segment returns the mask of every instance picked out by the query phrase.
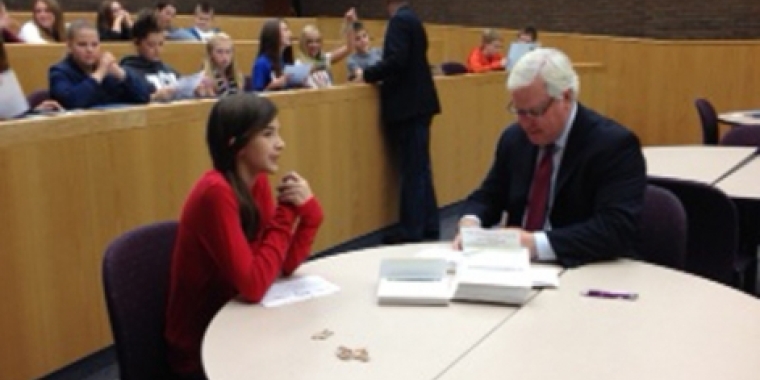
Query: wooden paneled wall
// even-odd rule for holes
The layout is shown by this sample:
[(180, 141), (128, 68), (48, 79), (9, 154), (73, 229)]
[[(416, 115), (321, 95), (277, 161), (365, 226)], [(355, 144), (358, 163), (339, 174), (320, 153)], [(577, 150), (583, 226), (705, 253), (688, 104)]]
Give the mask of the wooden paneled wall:
[[(760, 62), (760, 41), (660, 41), (651, 39), (592, 36), (564, 33), (541, 32), (540, 41), (544, 47), (556, 47), (567, 53), (574, 62), (600, 62), (607, 68), (606, 80), (607, 115), (635, 131), (644, 143), (649, 145), (699, 143), (701, 139), (700, 124), (694, 104), (695, 98), (702, 97), (709, 99), (719, 112), (741, 109), (755, 109), (760, 107), (760, 73), (755, 62)], [(480, 43), (482, 29), (447, 25), (425, 24), (430, 39), (444, 41), (443, 60), (464, 62), (472, 49)], [(318, 23), (320, 29), (334, 33), (339, 31), (340, 20), (319, 18)], [(382, 38), (385, 23), (381, 21), (366, 21), (372, 37)], [(507, 43), (515, 36), (516, 30), (500, 29)], [(587, 85), (582, 82), (581, 87), (582, 93)]]

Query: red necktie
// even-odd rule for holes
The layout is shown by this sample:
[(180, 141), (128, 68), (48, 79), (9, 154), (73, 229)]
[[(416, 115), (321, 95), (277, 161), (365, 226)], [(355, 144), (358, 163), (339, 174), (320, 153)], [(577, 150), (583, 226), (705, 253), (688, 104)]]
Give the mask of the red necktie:
[(539, 164), (534, 173), (528, 201), (528, 214), (525, 221), (525, 229), (528, 231), (539, 231), (543, 230), (545, 222), (550, 190), (553, 167), (554, 144), (548, 144), (543, 149), (543, 155)]

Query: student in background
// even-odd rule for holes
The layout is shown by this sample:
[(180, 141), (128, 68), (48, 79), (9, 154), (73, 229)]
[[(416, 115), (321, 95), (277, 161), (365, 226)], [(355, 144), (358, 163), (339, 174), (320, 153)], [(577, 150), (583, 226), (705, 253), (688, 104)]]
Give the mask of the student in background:
[(353, 23), (357, 21), (355, 9), (351, 8), (346, 13), (344, 17), (344, 33), (346, 40), (345, 44), (329, 52), (323, 52), (323, 43), (321, 34), (318, 28), (313, 25), (306, 25), (302, 31), (299, 43), (300, 55), (298, 59), (299, 63), (307, 63), (312, 65), (312, 72), (307, 81), (307, 87), (316, 88), (322, 88), (332, 86), (332, 76), (330, 72), (330, 67), (345, 58), (353, 51), (354, 45)]
[(23, 42), (18, 36), (16, 32), (18, 29), (18, 23), (11, 18), (3, 1), (0, 1), (0, 38), (6, 43), (18, 43)]
[(519, 31), (517, 35), (517, 41), (527, 43), (534, 43), (538, 44), (538, 32), (536, 28), (532, 26), (527, 26)]
[(172, 1), (158, 1), (155, 5), (154, 12), (155, 10), (156, 19), (160, 28), (164, 31), (170, 32), (173, 28), (172, 24), (173, 20), (176, 15), (176, 8)]
[(58, 42), (65, 42), (65, 22), (62, 10), (57, 0), (36, 0), (33, 4), (33, 13), (32, 20), (25, 23), (19, 32), (18, 37), (26, 43), (38, 44), (42, 44)]
[(284, 73), (284, 68), (286, 64), (293, 64), (291, 41), (292, 34), (285, 20), (279, 19), (269, 19), (263, 24), (259, 40), (259, 51), (252, 70), (252, 86), (255, 91), (271, 91), (284, 89), (288, 87), (287, 77)]
[(113, 55), (109, 52), (101, 52), (99, 38), (96, 28), (87, 22), (79, 20), (74, 22), (69, 28), (67, 37), (69, 53), (63, 60), (50, 68), (49, 73), (49, 85), (51, 97), (67, 108), (85, 108), (112, 104), (129, 103), (148, 103), (150, 96), (148, 88), (140, 78), (119, 66)]
[(374, 48), (371, 47), (370, 36), (362, 23), (357, 21), (353, 23), (354, 37), (354, 53), (349, 56), (347, 60), (347, 67), (350, 81), (354, 80), (363, 70), (379, 62), (382, 57), (382, 50), (376, 47)]
[(310, 254), (313, 242), (323, 218), (323, 213), (306, 180), (294, 172), (288, 172), (276, 186), (276, 194), (272, 194), (268, 175), (278, 172), (278, 161), (286, 144), (281, 138), (276, 106), (269, 100), (252, 93), (244, 93), (221, 98), (214, 106), (208, 120), (206, 138), (213, 165), (194, 185), (183, 207), (172, 258), (165, 331), (170, 366), (180, 379), (204, 379), (201, 358), (201, 344), (204, 333), (215, 314), (233, 297), (238, 296), (248, 302), (259, 303), (274, 281), (281, 276), (290, 276)]
[(502, 54), (503, 46), (503, 40), (500, 34), (495, 29), (484, 29), (482, 37), (481, 45), (473, 49), (468, 58), (467, 63), (467, 68), (469, 72), (476, 73), (480, 73), (504, 70), (506, 62)]
[(177, 12), (176, 7), (172, 1), (168, 0), (169, 1), (158, 1), (155, 5), (154, 10), (157, 21), (167, 40), (192, 40), (194, 39), (187, 29), (183, 28), (175, 28), (172, 24)]
[[(0, 105), (0, 120), (19, 118), (37, 113), (46, 112), (62, 111), (63, 107), (55, 100), (44, 100), (33, 109), (29, 109), (17, 108), (15, 104), (20, 104), (25, 107), (28, 108), (23, 91), (18, 84), (18, 81), (10, 67), (3, 39), (0, 37), (0, 96), (4, 100)], [(12, 97), (16, 94), (21, 98), (6, 99), (6, 95)]]
[(208, 1), (200, 1), (195, 8), (195, 22), (194, 26), (187, 29), (187, 31), (196, 41), (206, 41), (220, 31), (220, 29), (213, 26), (214, 18), (214, 9)]
[(101, 41), (127, 41), (131, 39), (131, 31), (133, 24), (132, 18), (128, 11), (124, 9), (119, 1), (109, 0), (105, 0), (100, 5), (97, 16), (97, 24), (99, 36)]
[(213, 83), (214, 93), (218, 96), (225, 96), (235, 94), (243, 91), (244, 80), (241, 72), (237, 68), (234, 57), (234, 48), (232, 39), (226, 33), (218, 33), (211, 37), (207, 41), (207, 56), (204, 63), (204, 75)]
[(178, 81), (181, 75), (175, 70), (161, 61), (161, 54), (165, 38), (163, 31), (154, 13), (148, 10), (141, 12), (133, 26), (133, 39), (138, 55), (123, 57), (121, 65), (132, 70), (143, 78), (151, 94), (151, 101), (168, 101), (196, 96), (209, 96), (213, 94), (203, 81), (194, 89), (193, 93), (181, 93), (177, 89)]

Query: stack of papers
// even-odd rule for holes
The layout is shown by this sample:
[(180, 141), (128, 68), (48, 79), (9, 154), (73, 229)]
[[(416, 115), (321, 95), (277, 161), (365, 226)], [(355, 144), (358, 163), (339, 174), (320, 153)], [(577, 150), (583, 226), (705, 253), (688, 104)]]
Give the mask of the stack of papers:
[(449, 247), (435, 247), (422, 250), (415, 255), (415, 257), (424, 258), (436, 258), (445, 260), (447, 264), (447, 270), (450, 274), (456, 272), (458, 266), (464, 261), (465, 257), (463, 252)]
[(450, 279), (446, 278), (430, 281), (413, 281), (395, 280), (384, 278), (380, 278), (377, 293), (378, 303), (381, 305), (405, 305), (444, 306), (448, 305), (452, 295), (453, 285)]
[(520, 235), (516, 230), (498, 229), (487, 230), (477, 227), (461, 228), (463, 251), (459, 251), (443, 246), (427, 248), (417, 253), (414, 257), (387, 259), (382, 261), (377, 295), (379, 304), (418, 305), (446, 305), (450, 300), (518, 305), (524, 304), (530, 296), (533, 288), (559, 287), (560, 268), (548, 265), (531, 266), (529, 251), (520, 245)]
[(380, 275), (377, 292), (378, 303), (382, 305), (436, 305), (443, 306), (448, 305), (452, 295), (453, 288), (451, 279), (446, 275), (448, 264), (445, 259), (437, 258), (418, 258), (397, 258), (385, 259), (381, 262)]
[(457, 300), (521, 305), (528, 299), (533, 285), (530, 269), (529, 254), (525, 248), (499, 251), (495, 250), (482, 251), (469, 256), (457, 273), (456, 280), (457, 286), (453, 298)]

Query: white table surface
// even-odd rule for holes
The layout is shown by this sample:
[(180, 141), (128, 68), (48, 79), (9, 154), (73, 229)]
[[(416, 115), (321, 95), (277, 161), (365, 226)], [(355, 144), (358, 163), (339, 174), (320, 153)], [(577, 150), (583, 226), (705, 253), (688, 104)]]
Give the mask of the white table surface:
[[(543, 291), (442, 376), (440, 380), (479, 379), (530, 379), (627, 380), (656, 379), (713, 380), (717, 379), (756, 380), (760, 377), (760, 300), (719, 284), (684, 273), (633, 261), (620, 261), (611, 263), (591, 265), (563, 273), (561, 288), (557, 291)], [(638, 301), (612, 300), (581, 296), (580, 292), (589, 288), (614, 289), (639, 292)]]
[(701, 182), (708, 184), (712, 184), (755, 153), (757, 149), (750, 147), (716, 146), (692, 145), (681, 145), (677, 146), (647, 146), (642, 149), (647, 165), (647, 176), (662, 177)]
[(719, 114), (718, 117), (719, 121), (729, 124), (740, 126), (760, 126), (760, 118), (751, 116), (755, 114), (760, 114), (760, 110), (743, 110), (741, 111), (733, 111)]
[[(341, 287), (339, 293), (277, 308), (271, 308), (231, 301), (215, 317), (205, 335), (202, 352), (205, 369), (210, 380), (261, 379), (395, 379), (433, 379), (517, 311), (516, 307), (475, 304), (452, 303), (448, 306), (379, 306), (375, 297), (381, 258), (411, 255), (431, 245), (408, 245), (353, 252), (309, 262), (299, 269), (298, 273), (319, 275)], [(336, 349), (342, 345), (352, 348), (367, 348), (371, 362), (341, 361), (336, 356)], [(325, 329), (333, 330), (334, 335), (325, 341), (312, 340), (310, 336)]]
[(720, 189), (733, 198), (738, 198), (760, 200), (760, 156), (756, 156), (754, 159), (717, 183), (716, 187)]

